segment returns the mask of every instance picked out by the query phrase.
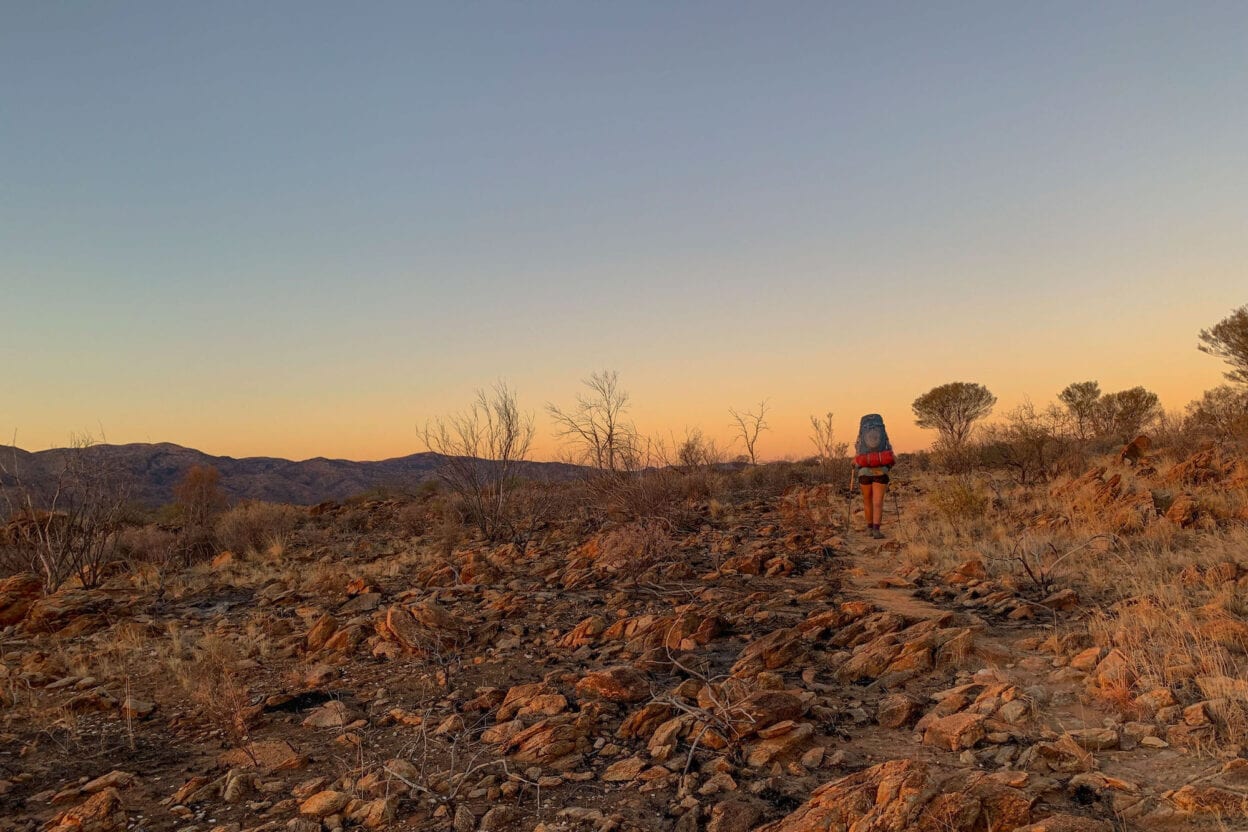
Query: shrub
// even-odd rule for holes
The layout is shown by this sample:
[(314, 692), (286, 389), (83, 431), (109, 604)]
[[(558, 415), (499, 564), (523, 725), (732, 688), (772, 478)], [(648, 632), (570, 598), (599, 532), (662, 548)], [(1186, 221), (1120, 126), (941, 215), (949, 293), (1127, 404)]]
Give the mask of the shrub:
[(982, 516), (991, 504), (991, 498), (975, 481), (968, 477), (952, 477), (940, 487), (933, 490), (928, 496), (928, 500), (940, 515), (953, 524)]
[(255, 501), (241, 504), (225, 512), (217, 519), (215, 527), (218, 542), (225, 549), (241, 553), (264, 551), (276, 543), (281, 544), (286, 536), (296, 528), (303, 514), (298, 508), (288, 505)]

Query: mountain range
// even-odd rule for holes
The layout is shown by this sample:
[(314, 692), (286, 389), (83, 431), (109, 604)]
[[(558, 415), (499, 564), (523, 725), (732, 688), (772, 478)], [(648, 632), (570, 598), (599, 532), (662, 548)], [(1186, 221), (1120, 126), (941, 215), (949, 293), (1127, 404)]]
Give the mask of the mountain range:
[[(60, 448), (31, 452), (11, 446), (0, 446), (0, 484), (12, 485), (16, 478), (39, 494), (55, 482), (71, 453), (83, 453), (90, 469), (111, 471), (129, 486), (134, 500), (153, 508), (173, 501), (173, 488), (193, 466), (211, 466), (220, 472), (222, 489), (232, 500), (259, 500), (307, 505), (329, 500), (341, 500), (377, 488), (410, 490), (435, 477), (443, 456), (429, 451), (380, 461), (357, 461), (321, 458), (297, 461), (278, 458), (215, 456), (171, 443), (140, 443), (119, 445), (97, 444), (80, 450)], [(582, 470), (579, 466), (548, 462), (523, 462), (521, 475), (534, 478), (568, 479)]]

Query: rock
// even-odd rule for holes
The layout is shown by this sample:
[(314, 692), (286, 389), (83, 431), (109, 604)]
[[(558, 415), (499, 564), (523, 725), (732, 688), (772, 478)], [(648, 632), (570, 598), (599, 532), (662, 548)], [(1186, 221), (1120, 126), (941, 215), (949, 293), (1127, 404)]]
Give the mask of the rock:
[(146, 719), (155, 712), (157, 705), (153, 702), (131, 697), (127, 697), (120, 707), (121, 714), (124, 718), (131, 719)]
[(108, 788), (123, 789), (130, 787), (137, 781), (137, 775), (119, 770), (113, 770), (107, 774), (96, 778), (88, 782), (81, 787), (82, 793), (93, 794)]
[(649, 682), (645, 674), (630, 666), (622, 665), (587, 674), (576, 685), (576, 693), (583, 698), (597, 698), (609, 701), (631, 703), (650, 698), (651, 694)]
[(1086, 728), (1069, 731), (1069, 736), (1080, 748), (1090, 751), (1105, 750), (1117, 748), (1120, 740), (1118, 732), (1107, 728)]
[(746, 752), (746, 764), (753, 767), (763, 767), (777, 761), (792, 760), (796, 758), (810, 746), (814, 735), (814, 726), (809, 723), (800, 723), (778, 735), (763, 739), (750, 745)]
[(0, 580), (0, 627), (16, 624), (23, 620), (36, 600), (42, 595), (42, 582), (31, 573), (22, 573)]
[(1076, 591), (1070, 588), (1065, 588), (1049, 595), (1040, 602), (1040, 604), (1050, 609), (1060, 611), (1073, 609), (1079, 605), (1079, 597)]
[(922, 705), (916, 698), (904, 693), (889, 694), (881, 699), (877, 707), (876, 720), (881, 727), (892, 729), (908, 727), (918, 718)]
[(323, 686), (335, 679), (338, 675), (338, 670), (330, 665), (322, 664), (317, 664), (308, 670), (304, 677), (304, 682), (310, 687), (314, 688)]
[(309, 631), (306, 638), (306, 645), (309, 652), (319, 651), (325, 644), (338, 630), (338, 623), (334, 616), (327, 614), (321, 617), (312, 627)]
[(1175, 706), (1176, 702), (1174, 695), (1168, 687), (1158, 687), (1137, 696), (1134, 702), (1140, 709), (1148, 713), (1155, 713), (1163, 708)]
[(477, 821), (476, 817), (467, 805), (461, 803), (456, 808), (452, 825), (454, 832), (475, 832), (477, 825)]
[(1189, 494), (1183, 493), (1176, 496), (1164, 515), (1167, 520), (1183, 528), (1189, 527), (1195, 524), (1199, 516), (1199, 503)]
[(1108, 653), (1097, 665), (1093, 675), (1096, 682), (1102, 689), (1128, 689), (1135, 681), (1135, 674), (1126, 655), (1116, 648)]
[(1248, 816), (1248, 797), (1225, 789), (1211, 786), (1198, 786), (1189, 784), (1168, 795), (1168, 800), (1176, 809), (1194, 814), (1212, 814), (1222, 818), (1243, 818)]
[(501, 747), (505, 753), (510, 753), (517, 762), (547, 765), (558, 770), (565, 770), (575, 766), (580, 758), (578, 750), (585, 735), (578, 723), (566, 715), (542, 720), (508, 739)]
[(733, 725), (739, 736), (748, 736), (777, 723), (789, 720), (795, 720), (806, 712), (806, 704), (797, 696), (789, 692), (764, 690), (750, 694), (745, 699), (722, 708), (723, 714)]
[(498, 832), (519, 818), (519, 811), (510, 805), (498, 805), (490, 809), (483, 817), (478, 828), (478, 832)]
[(601, 778), (604, 782), (627, 782), (636, 779), (647, 765), (641, 757), (631, 757), (616, 762), (609, 766), (604, 772)]
[(729, 799), (716, 804), (712, 809), (709, 823), (706, 828), (708, 832), (749, 832), (761, 816), (761, 809), (753, 803), (742, 799)]
[(1036, 743), (1025, 755), (1029, 761), (1036, 763), (1037, 768), (1068, 774), (1076, 774), (1093, 770), (1095, 766), (1095, 761), (1091, 753), (1082, 748), (1068, 735), (1063, 735), (1055, 741)]
[(944, 748), (955, 751), (973, 748), (983, 740), (986, 734), (984, 714), (962, 712), (936, 719), (927, 725), (923, 738), (923, 744)]
[(517, 716), (542, 714), (549, 715), (560, 712), (566, 708), (567, 700), (553, 688), (544, 682), (518, 685), (508, 690), (506, 695), (496, 714), (496, 720), (501, 723), (515, 719)]
[(1075, 669), (1085, 672), (1090, 672), (1095, 669), (1101, 658), (1101, 649), (1098, 647), (1090, 647), (1075, 655), (1070, 661), (1069, 666)]
[(299, 813), (307, 817), (322, 818), (341, 812), (352, 799), (350, 795), (344, 792), (329, 790), (324, 790), (310, 796), (299, 805)]
[(350, 707), (340, 700), (332, 700), (313, 711), (302, 723), (303, 727), (318, 728), (340, 728), (350, 724), (355, 721), (357, 717)]
[(253, 792), (255, 783), (254, 776), (249, 772), (239, 769), (235, 769), (227, 772), (220, 796), (224, 802), (231, 805), (239, 804)]
[(45, 827), (45, 832), (120, 832), (126, 829), (128, 820), (122, 804), (120, 793), (114, 788), (104, 788), (79, 805), (64, 812)]
[(1136, 465), (1147, 452), (1151, 446), (1151, 439), (1148, 435), (1140, 434), (1124, 446), (1121, 450), (1119, 456), (1120, 462)]
[[(377, 798), (362, 805), (350, 814), (351, 819), (370, 829), (384, 829), (389, 827), (396, 818), (398, 806), (398, 797), (393, 795), (388, 797)], [(366, 595), (361, 597), (370, 597)]]
[(963, 790), (946, 790), (932, 768), (918, 760), (900, 759), (886, 762), (829, 783), (817, 789), (806, 803), (786, 817), (759, 828), (758, 832), (825, 832), (829, 830), (861, 830), (865, 832), (911, 832), (915, 830), (947, 832), (979, 832), (984, 829), (1007, 830), (1028, 819), (1030, 802), (1023, 793), (1011, 787), (984, 779)]

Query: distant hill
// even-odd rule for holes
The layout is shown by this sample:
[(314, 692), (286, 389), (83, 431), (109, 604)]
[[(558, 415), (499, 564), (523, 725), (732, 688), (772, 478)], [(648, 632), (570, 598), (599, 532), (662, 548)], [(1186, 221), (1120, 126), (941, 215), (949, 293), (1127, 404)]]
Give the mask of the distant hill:
[[(193, 465), (210, 465), (220, 471), (223, 490), (234, 500), (250, 499), (308, 505), (328, 500), (340, 500), (378, 487), (413, 489), (435, 476), (441, 457), (432, 451), (374, 462), (319, 458), (302, 461), (265, 457), (236, 458), (210, 455), (197, 450), (168, 443), (119, 445), (96, 444), (83, 451), (106, 467), (117, 471), (131, 483), (134, 500), (154, 507), (173, 501), (173, 488)], [(20, 476), (23, 482), (37, 489), (52, 483), (63, 466), (67, 448), (30, 452), (10, 446), (0, 446), (0, 466)], [(526, 477), (567, 480), (582, 470), (577, 466), (560, 463), (526, 462), (522, 470)], [(11, 476), (4, 478), (4, 484), (11, 484)]]

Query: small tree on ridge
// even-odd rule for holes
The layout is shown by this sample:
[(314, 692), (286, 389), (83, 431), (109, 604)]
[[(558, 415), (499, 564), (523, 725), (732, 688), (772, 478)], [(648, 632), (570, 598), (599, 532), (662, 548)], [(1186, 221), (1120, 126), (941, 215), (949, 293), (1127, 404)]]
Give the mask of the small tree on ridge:
[(962, 450), (969, 439), (974, 423), (990, 414), (997, 401), (996, 397), (984, 386), (978, 383), (952, 382), (934, 388), (916, 399), (912, 405), (916, 425), (922, 428), (934, 429), (939, 432), (941, 442), (950, 450)]

